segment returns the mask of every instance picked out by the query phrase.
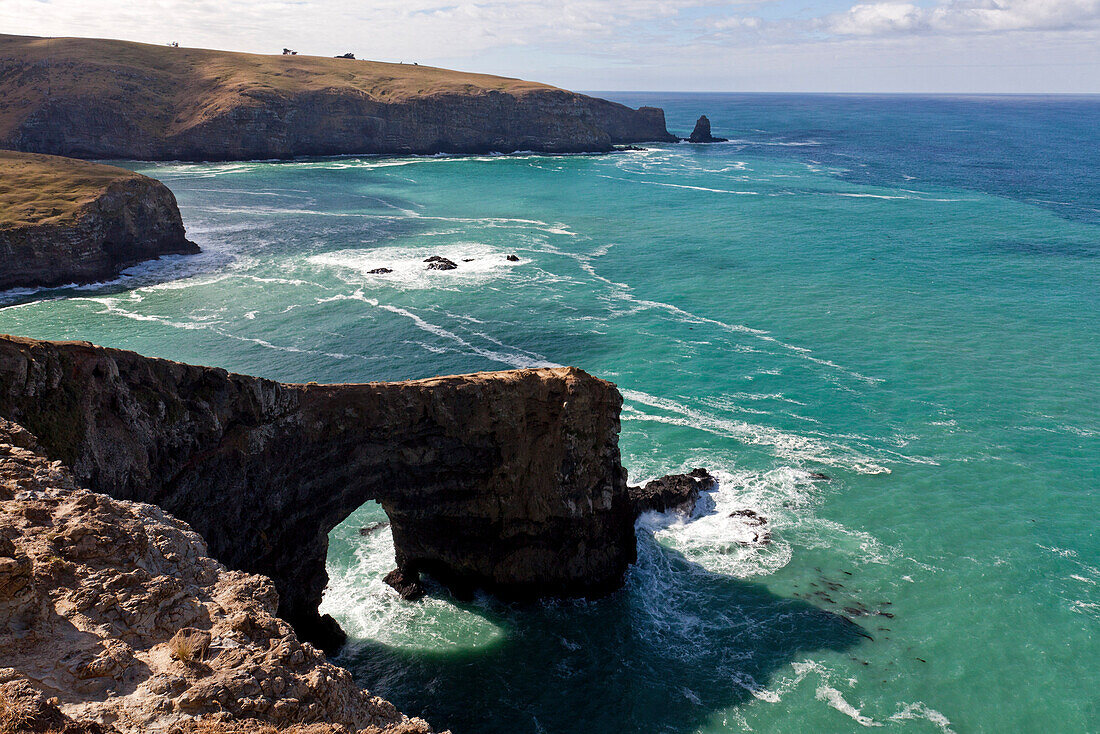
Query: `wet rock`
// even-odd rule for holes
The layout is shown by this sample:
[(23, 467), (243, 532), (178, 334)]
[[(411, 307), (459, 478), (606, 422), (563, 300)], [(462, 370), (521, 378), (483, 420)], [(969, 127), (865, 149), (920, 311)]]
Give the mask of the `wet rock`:
[(440, 256), (431, 256), (423, 261), (428, 264), (427, 267), (428, 270), (439, 270), (441, 271), (457, 269), (458, 265), (451, 260)]
[(688, 140), (693, 143), (705, 143), (726, 142), (728, 139), (714, 137), (711, 133), (711, 124), (707, 115), (701, 115), (698, 119), (694, 128)]
[(743, 522), (748, 525), (756, 527), (765, 525), (767, 522), (767, 518), (750, 509), (742, 509), (730, 513), (729, 517), (734, 518), (743, 518)]
[(418, 573), (399, 567), (387, 574), (383, 580), (398, 592), (402, 599), (409, 601), (415, 601), (425, 596), (425, 590), (420, 581)]
[(649, 482), (643, 486), (629, 487), (630, 497), (637, 515), (647, 511), (666, 512), (672, 510), (686, 514), (693, 513), (701, 492), (711, 490), (717, 487), (717, 481), (705, 468), (697, 468), (686, 474), (670, 475)]
[(389, 525), (388, 522), (383, 521), (381, 522), (376, 522), (364, 527), (360, 528), (358, 532), (360, 536), (368, 536)]
[(461, 261), (465, 263), (473, 262), (476, 260), (473, 258), (465, 258)]
[(831, 481), (831, 477), (823, 473), (817, 472), (812, 472), (808, 474), (808, 479), (815, 481)]
[(506, 260), (510, 262), (517, 262), (521, 259), (516, 255), (514, 254), (510, 254), (506, 256)]
[(368, 274), (386, 274), (394, 272), (391, 268), (384, 267), (380, 267), (378, 268), (372, 269), (368, 271)]

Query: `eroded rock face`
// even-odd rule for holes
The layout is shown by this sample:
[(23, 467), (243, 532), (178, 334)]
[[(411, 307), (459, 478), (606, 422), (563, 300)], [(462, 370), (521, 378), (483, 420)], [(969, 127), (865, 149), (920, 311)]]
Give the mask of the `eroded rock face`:
[[(89, 198), (62, 216), (50, 216), (56, 212), (48, 211), (30, 221), (6, 222), (2, 214), (8, 197), (0, 190), (0, 290), (18, 287), (51, 286), (113, 279), (122, 270), (137, 263), (169, 254), (194, 254), (200, 249), (187, 239), (175, 198), (168, 188), (156, 180), (114, 167), (92, 166), (97, 172), (106, 171), (110, 180), (97, 189)], [(46, 175), (54, 174), (62, 181), (75, 168), (78, 176), (91, 164), (50, 156), (36, 156), (3, 152), (0, 156), (0, 176), (9, 176), (9, 167), (32, 163)], [(28, 176), (27, 187), (38, 186), (37, 178)]]
[(153, 505), (120, 500), (82, 489), (66, 466), (45, 457), (33, 434), (0, 418), (0, 661), (0, 699), (16, 708), (27, 731), (61, 730), (93, 734), (101, 723), (107, 732), (196, 731), (196, 716), (226, 725), (224, 731), (258, 731), (260, 722), (280, 728), (323, 722), (316, 732), (429, 732), (424, 721), (407, 719), (390, 704), (357, 688), (348, 672), (329, 663), (316, 648), (300, 642), (287, 623), (276, 617), (277, 593), (270, 579), (226, 568), (209, 557), (205, 541), (187, 525)]
[(279, 592), (279, 612), (303, 637), (331, 648), (339, 644), (335, 622), (318, 618), (317, 607), (327, 580), (325, 565), (329, 531), (367, 500), (378, 499), (391, 520), (398, 566), (413, 579), (422, 570), (457, 588), (484, 587), (508, 598), (598, 594), (617, 588), (628, 565), (635, 560), (634, 512), (617, 446), (621, 397), (613, 385), (573, 368), (522, 370), (403, 382), (354, 385), (290, 385), (78, 343), (0, 337), (0, 414), (33, 430), (51, 458), (63, 460), (81, 483), (117, 498), (151, 502), (189, 523), (208, 542), (211, 555), (232, 568), (270, 576)]
[(0, 98), (7, 100), (7, 114), (0, 114), (0, 147), (90, 158), (213, 160), (284, 158), (304, 155), (510, 152), (527, 149), (555, 153), (609, 151), (616, 144), (649, 141), (671, 141), (661, 109), (645, 107), (636, 110), (609, 101), (521, 80), (405, 65), (300, 56), (275, 57), (197, 49), (171, 48), (97, 39), (47, 39), (0, 35)]

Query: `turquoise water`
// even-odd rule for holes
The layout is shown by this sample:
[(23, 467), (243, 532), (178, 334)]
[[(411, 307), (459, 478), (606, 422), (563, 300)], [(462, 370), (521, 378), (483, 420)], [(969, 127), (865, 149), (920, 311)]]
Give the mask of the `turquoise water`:
[[(419, 605), (403, 603), (380, 579), (392, 565), (392, 541), (384, 530), (362, 538), (356, 530), (385, 516), (368, 505), (333, 533), (325, 607), (354, 637), (342, 660), (373, 691), (456, 732), (848, 732), (870, 727), (909, 732), (1100, 732), (1100, 492), (1100, 151), (1100, 100), (1061, 98), (860, 98), (799, 96), (619, 95), (625, 102), (665, 105), (672, 130), (685, 134), (704, 111), (729, 145), (664, 145), (620, 155), (328, 159), (287, 163), (131, 164), (174, 189), (191, 236), (206, 253), (142, 266), (114, 284), (4, 295), (0, 331), (45, 338), (74, 338), (286, 380), (364, 381), (546, 364), (574, 364), (617, 383), (624, 394), (622, 450), (632, 481), (702, 465), (721, 477), (721, 487), (694, 519), (649, 515), (639, 521), (639, 558), (623, 591), (601, 601), (509, 606), (484, 598), (458, 603), (439, 590)], [(756, 529), (729, 512), (747, 507), (768, 517), (772, 543), (751, 544)], [(421, 260), (432, 254), (473, 261), (452, 272), (424, 272)]]

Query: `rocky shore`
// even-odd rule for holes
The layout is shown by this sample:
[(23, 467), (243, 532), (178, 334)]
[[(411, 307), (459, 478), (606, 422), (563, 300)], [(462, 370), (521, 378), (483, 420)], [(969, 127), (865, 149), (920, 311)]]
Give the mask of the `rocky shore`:
[(275, 616), (279, 596), (269, 578), (228, 569), (209, 557), (206, 542), (187, 525), (153, 505), (119, 500), (81, 488), (67, 466), (49, 459), (35, 437), (19, 425), (0, 418), (0, 666), (0, 731), (138, 732), (204, 732), (282, 730), (311, 723), (310, 733), (421, 734), (431, 731), (425, 721), (404, 717), (393, 705), (358, 688), (348, 672), (326, 661), (321, 651), (300, 642), (288, 624)]
[(515, 79), (413, 65), (302, 56), (271, 56), (158, 46), (111, 40), (68, 38), (51, 39), (0, 35), (0, 147), (84, 158), (219, 160), (283, 158), (306, 155), (476, 153), (528, 150), (557, 153), (610, 151), (618, 144), (677, 140), (666, 129), (663, 111), (654, 107), (637, 109), (545, 85)]
[(162, 255), (196, 253), (200, 249), (187, 239), (173, 193), (158, 181), (120, 168), (53, 156), (0, 151), (0, 290), (21, 287), (51, 286), (112, 279), (124, 268)]

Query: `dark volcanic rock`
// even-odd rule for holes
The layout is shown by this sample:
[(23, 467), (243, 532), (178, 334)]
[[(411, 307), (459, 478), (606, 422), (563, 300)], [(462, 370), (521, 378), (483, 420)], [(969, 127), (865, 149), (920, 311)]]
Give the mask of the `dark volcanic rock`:
[(660, 512), (672, 510), (688, 514), (693, 512), (701, 492), (711, 490), (717, 486), (717, 481), (704, 468), (697, 468), (686, 474), (670, 475), (649, 482), (643, 486), (630, 487), (629, 492), (636, 514), (654, 510)]
[(713, 137), (711, 133), (711, 124), (707, 115), (701, 115), (698, 119), (696, 124), (688, 140), (693, 143), (703, 143), (726, 142), (728, 139)]
[(514, 254), (510, 254), (506, 256), (506, 260), (510, 262), (517, 262), (521, 259), (516, 255)]
[(0, 336), (0, 415), (32, 430), (51, 459), (61, 460), (85, 486), (118, 498), (152, 502), (188, 523), (208, 541), (211, 555), (231, 567), (271, 577), (278, 591), (280, 616), (292, 623), (304, 638), (332, 649), (335, 625), (316, 611), (328, 579), (325, 568), (329, 531), (368, 500), (378, 500), (390, 519), (397, 566), (410, 573), (425, 572), (451, 586), (478, 586), (510, 598), (601, 594), (617, 588), (636, 553), (633, 509), (617, 447), (622, 399), (614, 385), (573, 368), (533, 369), (402, 382), (353, 385), (283, 384), (76, 342), (48, 342)]
[(420, 581), (418, 572), (397, 568), (387, 574), (383, 579), (385, 583), (395, 589), (405, 601), (415, 601), (425, 596), (425, 590)]
[(368, 271), (368, 274), (386, 274), (394, 272), (391, 268), (381, 267), (379, 268), (372, 269)]
[(301, 56), (270, 56), (184, 48), (168, 48), (120, 41), (72, 38), (46, 39), (0, 35), (0, 147), (96, 159), (213, 160), (288, 158), (305, 155), (475, 153), (529, 151), (560, 153), (611, 151), (616, 144), (677, 140), (666, 129), (663, 110), (649, 107), (635, 108), (533, 82), (419, 66)]
[[(119, 168), (51, 156), (0, 151), (0, 290), (18, 287), (53, 286), (113, 279), (126, 267), (167, 254), (198, 254), (199, 248), (187, 239), (175, 197), (168, 188), (156, 180)], [(41, 191), (40, 197), (55, 196), (55, 200), (41, 207), (23, 204), (27, 190)], [(77, 200), (65, 200), (69, 190), (73, 192)]]
[(431, 256), (423, 261), (428, 264), (426, 269), (433, 270), (441, 270), (441, 271), (457, 269), (458, 265), (451, 260), (440, 256)]
[(743, 518), (745, 523), (751, 526), (762, 526), (767, 523), (767, 518), (750, 509), (744, 509), (731, 512), (729, 517), (734, 518), (738, 517)]

